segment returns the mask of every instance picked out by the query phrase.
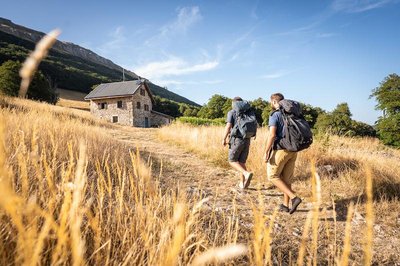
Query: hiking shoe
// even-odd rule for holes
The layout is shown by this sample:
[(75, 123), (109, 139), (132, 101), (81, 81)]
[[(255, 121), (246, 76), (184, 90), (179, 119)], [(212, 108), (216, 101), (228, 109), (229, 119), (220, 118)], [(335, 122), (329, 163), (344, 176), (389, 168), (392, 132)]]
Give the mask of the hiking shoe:
[(296, 197), (291, 200), (292, 204), (292, 207), (289, 212), (291, 214), (295, 212), (298, 206), (302, 201), (299, 197), (296, 196)]
[(245, 174), (244, 187), (244, 189), (248, 188), (250, 184), (251, 180), (253, 176), (253, 173), (249, 172), (246, 176)]
[(244, 183), (242, 181), (238, 181), (240, 182), (237, 184), (237, 187), (241, 190), (245, 189)]
[(286, 206), (282, 204), (280, 204), (279, 207), (278, 211), (281, 212), (290, 212), (290, 211), (289, 207)]

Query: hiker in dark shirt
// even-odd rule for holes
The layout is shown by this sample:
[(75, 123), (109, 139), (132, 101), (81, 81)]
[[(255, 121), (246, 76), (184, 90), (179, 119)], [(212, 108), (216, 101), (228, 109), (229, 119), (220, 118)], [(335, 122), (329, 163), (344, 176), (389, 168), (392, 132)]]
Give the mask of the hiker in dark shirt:
[[(240, 173), (241, 179), (238, 185), (240, 189), (246, 189), (250, 184), (253, 174), (247, 170), (246, 163), (249, 154), (250, 144), (250, 138), (241, 138), (232, 136), (232, 130), (237, 122), (237, 115), (235, 110), (230, 110), (227, 115), (226, 125), (223, 138), (222, 143), (225, 147), (229, 143), (229, 149), (228, 160), (230, 165), (236, 170)], [(239, 97), (235, 97), (232, 101), (232, 106), (235, 102), (244, 101)]]
[[(267, 162), (267, 177), (276, 187), (284, 193), (284, 197), (283, 202), (280, 206), (279, 211), (288, 212), (291, 214), (296, 211), (297, 206), (301, 203), (301, 199), (297, 197), (291, 186), (297, 157), (297, 152), (291, 152), (279, 146), (279, 141), (283, 136), (284, 124), (282, 115), (279, 109), (279, 102), (284, 99), (283, 95), (279, 93), (271, 94), (271, 105), (273, 110), (276, 110), (270, 115), (269, 122), (269, 133), (266, 146), (266, 152), (264, 157), (264, 161)], [(291, 208), (289, 208), (289, 203), (290, 199), (292, 204)]]

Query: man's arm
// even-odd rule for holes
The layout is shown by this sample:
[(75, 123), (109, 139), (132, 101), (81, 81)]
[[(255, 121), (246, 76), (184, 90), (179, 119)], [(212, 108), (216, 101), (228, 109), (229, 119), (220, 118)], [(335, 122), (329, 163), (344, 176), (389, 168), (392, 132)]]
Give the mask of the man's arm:
[(276, 126), (271, 126), (269, 129), (269, 133), (266, 144), (266, 150), (264, 156), (264, 160), (266, 163), (269, 159), (273, 146), (274, 142), (276, 138), (276, 134), (277, 128)]
[(227, 143), (228, 145), (229, 140), (228, 142), (228, 137), (232, 128), (232, 123), (227, 123), (225, 127), (224, 135), (223, 138), (222, 143), (224, 147)]

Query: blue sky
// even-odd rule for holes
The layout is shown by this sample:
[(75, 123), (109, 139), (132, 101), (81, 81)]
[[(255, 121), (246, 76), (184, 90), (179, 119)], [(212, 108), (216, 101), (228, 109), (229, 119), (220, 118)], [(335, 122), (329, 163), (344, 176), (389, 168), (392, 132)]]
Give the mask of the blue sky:
[(58, 27), (62, 30), (60, 40), (69, 41), (90, 49), (124, 67), (200, 104), (204, 104), (214, 94), (221, 94), (229, 97), (240, 96), (250, 100), (260, 97), (268, 100), (270, 93), (281, 92), (288, 98), (295, 99), (331, 111), (338, 103), (348, 102), (354, 119), (373, 124), (380, 113), (374, 110), (375, 102), (369, 98), (371, 91), (390, 73), (400, 74), (400, 0), (264, 1), (107, 1), (5, 1), (1, 0), (0, 16), (11, 19), (15, 23), (46, 32)]

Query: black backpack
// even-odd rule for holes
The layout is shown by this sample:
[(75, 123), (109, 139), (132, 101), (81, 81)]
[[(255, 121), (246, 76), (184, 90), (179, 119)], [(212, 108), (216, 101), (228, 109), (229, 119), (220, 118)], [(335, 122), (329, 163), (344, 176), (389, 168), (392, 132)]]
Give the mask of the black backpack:
[(284, 149), (290, 151), (299, 151), (303, 150), (307, 148), (312, 144), (313, 140), (312, 132), (310, 127), (308, 123), (304, 118), (302, 114), (300, 104), (295, 101), (284, 99), (279, 102), (279, 110), (282, 115), (284, 124), (283, 133), (283, 137), (279, 141), (279, 146)]
[(236, 122), (231, 132), (231, 136), (240, 138), (244, 139), (254, 137), (256, 136), (257, 128), (258, 125), (255, 114), (249, 103), (246, 101), (236, 101), (233, 105), (233, 109), (236, 113)]

